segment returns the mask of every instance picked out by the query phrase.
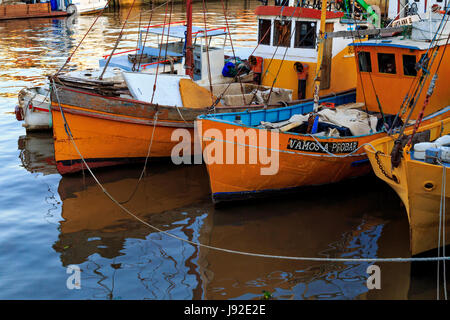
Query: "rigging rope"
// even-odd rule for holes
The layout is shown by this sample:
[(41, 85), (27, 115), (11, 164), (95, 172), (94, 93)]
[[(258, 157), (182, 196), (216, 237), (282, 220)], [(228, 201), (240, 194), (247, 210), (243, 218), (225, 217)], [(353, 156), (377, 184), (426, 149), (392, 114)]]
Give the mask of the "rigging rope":
[(204, 28), (205, 26), (204, 34), (206, 51), (207, 57), (208, 77), (210, 89), (211, 101), (213, 101), (213, 91), (211, 73), (211, 69), (210, 60), (209, 47), (207, 29), (206, 9), (206, 5), (205, 0), (202, 1), (203, 6), (203, 10)]
[(122, 26), (121, 30), (114, 46), (110, 55), (109, 56), (107, 61), (106, 62), (103, 70), (99, 77), (99, 80), (102, 80), (103, 76), (116, 49), (122, 37), (125, 26), (128, 21), (129, 17), (134, 6), (136, 0), (133, 0), (132, 4), (129, 10), (126, 18)]
[[(227, 29), (227, 32), (229, 36), (231, 49), (232, 49), (233, 57), (236, 64), (236, 56), (234, 47), (231, 34), (229, 25), (228, 21), (227, 12), (225, 7), (224, 0), (221, 0), (221, 2), (224, 14), (224, 17)], [(243, 98), (244, 104), (245, 102), (245, 93), (242, 82), (240, 77), (238, 75), (238, 80), (240, 84), (241, 93)]]
[[(144, 53), (145, 47), (147, 40), (151, 23), (152, 22), (153, 14), (154, 10), (156, 10), (156, 8), (154, 8), (154, 0), (152, 0), (151, 4), (152, 6), (151, 12), (150, 13), (149, 20), (145, 36), (144, 41), (142, 44), (142, 50), (139, 57), (139, 62), (136, 70), (132, 70), (135, 71), (139, 71)], [(139, 34), (138, 36), (140, 40), (141, 38), (141, 34)], [(169, 2), (167, 0), (167, 2), (163, 4), (164, 6), (165, 5)], [(161, 6), (163, 5), (159, 6), (157, 8), (161, 7)]]
[(89, 166), (78, 148), (70, 129), (69, 123), (65, 117), (64, 112), (59, 99), (58, 89), (53, 81), (52, 89), (54, 90), (61, 115), (64, 123), (64, 127), (69, 139), (86, 168), (106, 196), (126, 213), (134, 218), (138, 221), (147, 226), (155, 231), (170, 237), (197, 247), (201, 247), (226, 253), (264, 258), (290, 260), (301, 261), (336, 262), (403, 262), (401, 263), (410, 262), (445, 261), (446, 260), (450, 260), (450, 257), (427, 257), (423, 258), (419, 257), (401, 258), (331, 258), (309, 257), (274, 255), (251, 252), (247, 252), (217, 247), (208, 245), (182, 238), (169, 232), (163, 230), (149, 223), (135, 215), (111, 195), (98, 179)]
[(164, 40), (165, 29), (167, 16), (168, 6), (169, 1), (166, 4), (166, 7), (164, 19), (164, 23), (162, 31), (161, 39), (161, 43), (159, 48), (158, 61), (156, 68), (155, 78), (154, 82), (152, 95), (150, 103), (152, 104), (154, 99), (157, 84), (157, 80), (159, 71), (159, 66), (161, 59), (161, 53), (162, 47)]
[(61, 67), (55, 74), (54, 76), (57, 76), (71, 60), (73, 56), (80, 46), (85, 39), (88, 34), (96, 23), (99, 18), (103, 13), (106, 8), (108, 7), (111, 0), (108, 0), (104, 7), (97, 15), (94, 21), (91, 25), (78, 44), (74, 50), (69, 56), (65, 62)]
[[(439, 258), (441, 250), (444, 258), (446, 256), (445, 252), (446, 240), (445, 228), (446, 224), (445, 212), (446, 208), (446, 172), (447, 170), (445, 164), (438, 160), (438, 163), (443, 167), (441, 182), (441, 190), (440, 205), (439, 216), (438, 239), (438, 249), (437, 247), (438, 254)], [(446, 264), (444, 259), (443, 264), (443, 283), (444, 299), (447, 300), (447, 295), (446, 272)], [(441, 299), (440, 298), (440, 263), (438, 260), (437, 265), (437, 300)], [(442, 249), (441, 248), (441, 237), (442, 239)], [(442, 231), (442, 238), (441, 236), (441, 229)]]

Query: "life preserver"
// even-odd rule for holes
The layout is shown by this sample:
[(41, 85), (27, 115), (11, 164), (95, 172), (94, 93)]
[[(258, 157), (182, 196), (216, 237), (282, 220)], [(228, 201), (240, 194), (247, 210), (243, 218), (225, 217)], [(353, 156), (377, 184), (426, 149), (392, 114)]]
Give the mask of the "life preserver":
[(16, 106), (15, 109), (15, 114), (17, 121), (23, 121), (24, 119), (24, 117), (22, 109), (20, 106)]
[(334, 109), (335, 109), (335, 103), (325, 102), (324, 102), (319, 105), (327, 108)]
[(263, 69), (263, 59), (262, 57), (254, 56), (250, 56), (248, 60), (250, 65), (251, 70), (255, 73), (262, 73)]
[(306, 80), (308, 76), (308, 74), (309, 66), (300, 62), (295, 62), (294, 65), (294, 70), (296, 71), (298, 80)]

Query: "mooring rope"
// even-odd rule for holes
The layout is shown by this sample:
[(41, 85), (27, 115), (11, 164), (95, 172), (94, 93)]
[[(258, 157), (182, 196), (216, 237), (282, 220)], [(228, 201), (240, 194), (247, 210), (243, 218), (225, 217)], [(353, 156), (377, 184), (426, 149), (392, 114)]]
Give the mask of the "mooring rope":
[(249, 256), (263, 258), (303, 261), (332, 262), (403, 262), (416, 262), (441, 261), (450, 260), (450, 257), (426, 257), (392, 258), (331, 258), (309, 257), (288, 256), (280, 255), (274, 255), (242, 251), (223, 248), (212, 246), (182, 238), (171, 233), (163, 230), (145, 221), (137, 216), (125, 207), (111, 195), (98, 179), (89, 166), (77, 146), (75, 142), (68, 123), (65, 117), (56, 86), (53, 86), (63, 121), (66, 133), (83, 163), (95, 181), (107, 197), (125, 212), (137, 220), (155, 231), (191, 245), (204, 248), (227, 253)]

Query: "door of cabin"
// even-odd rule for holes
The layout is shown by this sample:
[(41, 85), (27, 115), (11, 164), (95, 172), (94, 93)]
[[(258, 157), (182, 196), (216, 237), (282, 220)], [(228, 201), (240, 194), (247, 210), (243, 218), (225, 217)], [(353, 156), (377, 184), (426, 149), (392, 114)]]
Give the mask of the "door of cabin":
[[(330, 88), (331, 76), (332, 54), (332, 44), (333, 38), (327, 38), (324, 42), (323, 60), (322, 61), (320, 89), (322, 90)], [(325, 32), (334, 32), (334, 23), (326, 23), (325, 28)]]

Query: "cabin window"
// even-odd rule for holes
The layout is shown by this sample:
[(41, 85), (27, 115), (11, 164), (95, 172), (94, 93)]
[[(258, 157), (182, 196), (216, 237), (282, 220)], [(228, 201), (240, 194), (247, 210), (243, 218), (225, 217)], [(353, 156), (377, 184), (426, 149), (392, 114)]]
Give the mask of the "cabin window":
[(362, 72), (372, 72), (372, 70), (370, 52), (365, 52), (363, 51), (358, 53), (359, 69)]
[(316, 34), (316, 22), (296, 21), (295, 28), (295, 35), (294, 48), (315, 48)]
[(259, 22), (259, 27), (258, 42), (261, 44), (266, 45), (270, 45), (271, 29), (271, 24), (272, 26), (271, 20), (264, 19), (260, 19)]
[(378, 68), (380, 73), (396, 74), (395, 54), (378, 53)]
[(403, 55), (403, 71), (405, 76), (415, 76), (417, 75), (416, 64), (416, 56), (414, 55)]
[(284, 21), (276, 20), (274, 26), (274, 38), (273, 45), (276, 46), (286, 47), (290, 47), (291, 31), (291, 21)]

